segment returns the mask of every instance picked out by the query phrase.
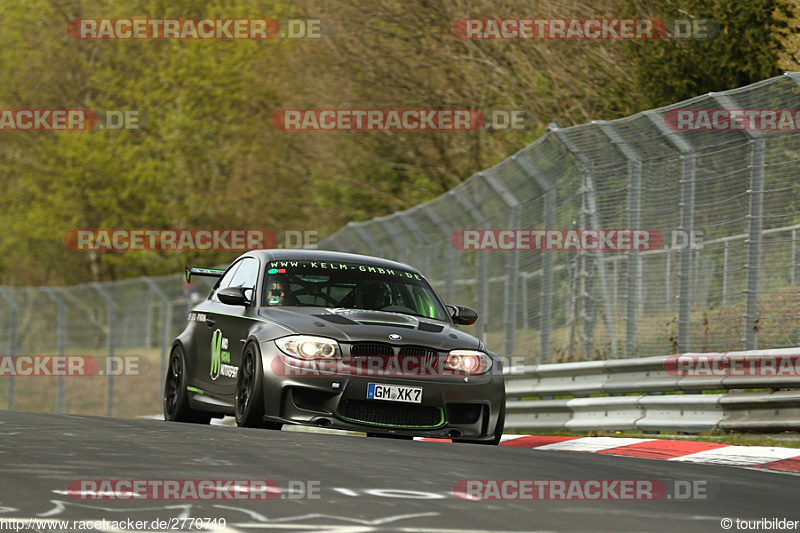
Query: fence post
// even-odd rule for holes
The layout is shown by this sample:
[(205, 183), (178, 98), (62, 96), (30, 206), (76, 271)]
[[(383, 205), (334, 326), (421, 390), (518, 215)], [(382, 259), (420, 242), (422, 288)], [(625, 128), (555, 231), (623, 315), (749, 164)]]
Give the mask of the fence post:
[[(681, 195), (681, 228), (685, 235), (691, 235), (694, 228), (695, 183), (696, 171), (696, 157), (693, 147), (677, 132), (670, 130), (666, 125), (662, 116), (652, 110), (643, 113), (661, 132), (665, 139), (673, 145), (679, 152), (682, 160)], [(679, 353), (684, 353), (690, 350), (691, 303), (692, 273), (691, 269), (692, 253), (691, 246), (687, 246), (680, 250), (679, 280), (678, 339), (678, 347)]]
[(376, 250), (380, 249), (379, 243), (374, 238), (370, 232), (363, 227), (363, 223), (351, 223), (348, 224), (354, 231), (361, 241), (367, 245), (366, 255), (376, 255)]
[[(478, 338), (485, 343), (488, 329), (489, 306), (488, 287), (488, 251), (478, 250), (474, 252), (477, 258), (477, 287), (475, 303), (475, 307), (478, 312), (479, 317), (475, 328)], [(464, 209), (467, 214), (474, 219), (479, 228), (486, 228), (488, 224), (486, 219), (478, 208), (464, 195), (457, 188), (450, 190), (447, 194), (454, 196), (459, 203)]]
[[(66, 356), (66, 318), (64, 302), (55, 293), (51, 288), (45, 287), (42, 289), (50, 300), (56, 305), (58, 310), (57, 329), (57, 346), (59, 358)], [(57, 388), (56, 413), (61, 415), (64, 411), (65, 405), (65, 388), (64, 375), (60, 374), (57, 378)]]
[[(18, 305), (9, 292), (0, 286), (0, 295), (9, 307), (10, 311), (9, 332), (9, 355), (13, 356), (18, 355), (17, 350)], [(7, 403), (7, 410), (13, 411), (15, 402), (15, 376), (11, 374), (8, 378)]]
[(347, 243), (353, 236), (352, 226), (354, 223), (350, 222), (333, 234), (325, 239), (324, 242), (326, 247), (335, 251), (339, 251), (353, 253), (360, 251)]
[(797, 230), (793, 228), (792, 233), (792, 270), (791, 277), (792, 279), (791, 284), (794, 285), (797, 281)]
[(338, 231), (337, 233), (329, 236), (319, 243), (320, 245), (324, 245), (326, 249), (334, 251), (345, 251), (345, 248), (339, 243), (338, 238)]
[(146, 306), (147, 312), (146, 310), (145, 325), (146, 323), (144, 346), (147, 348), (151, 348), (153, 343), (152, 342), (153, 330), (152, 332), (153, 316), (154, 312), (153, 310), (154, 304), (152, 300), (152, 292), (148, 291), (147, 296)]
[[(759, 293), (763, 222), (764, 175), (766, 144), (763, 132), (754, 130), (743, 129), (742, 132), (749, 137), (751, 146), (750, 183), (747, 193), (749, 197), (748, 258), (745, 267), (747, 274), (744, 343), (744, 350), (754, 350), (758, 348), (758, 337)], [(710, 96), (715, 100), (725, 109), (738, 109), (743, 106), (738, 105), (730, 96), (711, 92)]]
[[(108, 329), (108, 343), (109, 361), (113, 360), (115, 352), (115, 329), (116, 303), (110, 295), (99, 282), (94, 282), (90, 284), (101, 296), (106, 302), (107, 307)], [(113, 372), (107, 372), (107, 379), (106, 417), (113, 417), (114, 389)]]
[[(628, 209), (628, 229), (641, 229), (641, 199), (642, 157), (608, 122), (597, 122), (601, 130), (622, 153), (628, 161), (628, 182), (629, 186)], [(635, 353), (638, 313), (640, 301), (639, 297), (642, 284), (642, 260), (640, 252), (632, 249), (627, 252), (628, 264), (628, 278), (626, 316), (626, 333), (625, 358), (635, 357)]]
[(672, 290), (671, 283), (671, 267), (672, 259), (671, 261), (672, 253), (668, 248), (665, 252), (666, 258), (666, 264), (665, 303), (667, 307), (667, 312), (671, 315), (673, 312), (673, 303), (674, 299), (671, 290)]
[[(572, 140), (564, 130), (556, 130), (553, 134), (561, 143), (578, 161), (583, 171), (583, 179), (588, 207), (589, 225), (596, 230), (600, 230), (595, 197), (595, 191), (593, 181), (593, 162)], [(601, 297), (603, 301), (605, 322), (610, 344), (610, 358), (617, 358), (616, 332), (614, 330), (613, 312), (610, 302), (602, 250), (597, 250), (592, 253), (596, 264), (596, 275), (600, 278), (601, 292)], [(588, 348), (584, 346), (584, 353)]]
[(446, 238), (438, 240), (445, 246), (444, 252), (445, 272), (444, 270), (445, 280), (445, 299), (447, 304), (454, 304), (455, 295), (454, 284), (454, 273), (455, 251), (450, 242), (449, 237), (453, 230), (447, 221), (437, 213), (434, 207), (429, 202), (422, 205), (422, 210), (427, 217), (431, 220), (436, 228), (444, 231)]
[[(157, 387), (157, 393), (160, 394), (162, 390), (161, 379), (166, 376), (167, 354), (168, 347), (170, 343), (170, 336), (167, 308), (169, 305), (169, 300), (167, 296), (159, 286), (149, 277), (143, 277), (142, 280), (160, 301), (160, 314), (162, 321), (161, 334), (159, 342), (160, 362), (160, 372), (159, 377), (156, 381)], [(148, 324), (148, 329), (150, 328), (150, 324)]]
[[(519, 250), (514, 250), (509, 252), (507, 260), (507, 281), (505, 286), (504, 297), (505, 306), (504, 313), (504, 324), (505, 332), (504, 349), (506, 357), (510, 358), (514, 357), (514, 341), (516, 326), (516, 315), (519, 265)], [(514, 196), (496, 176), (491, 168), (479, 173), (493, 191), (506, 205), (510, 209), (509, 228), (514, 229), (520, 227), (520, 204)]]
[[(543, 364), (545, 356), (549, 362), (551, 328), (552, 326), (552, 305), (554, 286), (554, 251), (542, 251), (542, 276), (540, 302), (540, 353), (534, 364)], [(552, 181), (548, 180), (545, 176), (532, 161), (522, 154), (518, 153), (510, 158), (521, 167), (529, 177), (534, 179), (539, 187), (544, 191), (544, 229), (555, 229), (556, 223), (555, 216), (557, 196), (557, 187)]]
[[(583, 304), (582, 315), (581, 343), (583, 352), (582, 356), (583, 360), (589, 360), (593, 358), (593, 350), (595, 342), (595, 331), (597, 312), (597, 307), (594, 295), (595, 279), (598, 273), (595, 262), (596, 258), (591, 257), (590, 252), (582, 251), (577, 253), (579, 267), (576, 271), (576, 285), (579, 289)], [(578, 224), (580, 228), (596, 228), (592, 221), (591, 215), (593, 211), (589, 203), (589, 199), (592, 189), (587, 184), (586, 172), (584, 171), (580, 190), (581, 204)], [(595, 269), (591, 271), (593, 265)]]
[(722, 306), (724, 307), (726, 304), (728, 289), (729, 261), (729, 255), (730, 243), (726, 240), (723, 245), (723, 272), (722, 295)]
[(431, 244), (428, 238), (415, 222), (412, 212), (418, 208), (413, 208), (400, 216), (400, 220), (410, 234), (416, 240), (421, 244), (424, 251), (424, 253), (419, 264), (416, 268), (422, 272), (425, 276), (429, 275), (430, 248)]
[(402, 253), (400, 253), (400, 249), (393, 245), (392, 248), (395, 253), (394, 257), (389, 258), (409, 264), (409, 260), (411, 252), (411, 247), (410, 243), (402, 231), (391, 231), (394, 229), (394, 225), (389, 220), (397, 216), (397, 214), (393, 214), (388, 216), (375, 219), (375, 220), (380, 226), (389, 238), (393, 240), (402, 240)]
[[(762, 244), (764, 183), (765, 141), (763, 137), (758, 137), (752, 141), (749, 196), (750, 196), (749, 213), (748, 260), (746, 265), (747, 277), (747, 286), (745, 318), (745, 350), (758, 350), (758, 316), (761, 254)], [(755, 132), (749, 132), (752, 138)]]

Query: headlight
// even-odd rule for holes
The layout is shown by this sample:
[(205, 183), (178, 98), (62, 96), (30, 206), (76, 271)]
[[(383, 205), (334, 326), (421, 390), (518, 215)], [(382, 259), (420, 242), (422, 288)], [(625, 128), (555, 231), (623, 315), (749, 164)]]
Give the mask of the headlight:
[(290, 356), (305, 360), (316, 359), (331, 359), (340, 357), (341, 351), (336, 341), (329, 338), (301, 335), (296, 335), (275, 340), (276, 344), (281, 351)]
[(472, 350), (451, 350), (445, 362), (445, 368), (459, 372), (466, 373), (473, 375), (479, 375), (487, 373), (492, 367), (492, 360), (488, 355), (480, 351)]

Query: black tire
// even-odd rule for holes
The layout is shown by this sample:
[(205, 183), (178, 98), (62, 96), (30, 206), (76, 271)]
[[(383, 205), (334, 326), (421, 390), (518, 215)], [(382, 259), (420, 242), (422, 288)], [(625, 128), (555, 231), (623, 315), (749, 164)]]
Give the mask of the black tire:
[(243, 354), (238, 377), (235, 396), (235, 417), (237, 425), (241, 427), (255, 427), (279, 430), (283, 424), (266, 422), (263, 419), (265, 413), (264, 390), (261, 355), (256, 343), (247, 343)]
[(211, 415), (205, 413), (192, 410), (189, 405), (187, 386), (185, 355), (181, 346), (176, 346), (171, 353), (165, 379), (163, 402), (164, 418), (168, 421), (206, 424), (210, 423)]

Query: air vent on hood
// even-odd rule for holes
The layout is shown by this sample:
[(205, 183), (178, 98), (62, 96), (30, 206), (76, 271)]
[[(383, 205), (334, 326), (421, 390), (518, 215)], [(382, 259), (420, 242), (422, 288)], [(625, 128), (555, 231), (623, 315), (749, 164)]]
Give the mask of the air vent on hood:
[(415, 325), (411, 323), (401, 323), (382, 320), (359, 320), (360, 324), (369, 326), (373, 325), (378, 326), (390, 326), (399, 328), (414, 329)]
[(443, 331), (444, 327), (440, 325), (423, 322), (420, 322), (417, 329), (421, 331), (424, 331), (437, 333)]

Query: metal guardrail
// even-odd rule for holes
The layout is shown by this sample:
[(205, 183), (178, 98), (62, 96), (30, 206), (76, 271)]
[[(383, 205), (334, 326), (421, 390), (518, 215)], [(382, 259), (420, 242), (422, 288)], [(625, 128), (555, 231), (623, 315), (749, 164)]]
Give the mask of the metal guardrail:
[(506, 368), (507, 408), (506, 429), (536, 431), (568, 430), (575, 431), (610, 430), (674, 431), (693, 433), (732, 430), (776, 431), (783, 430), (800, 430), (800, 349), (769, 350), (712, 354), (687, 354), (624, 360), (613, 360)]

